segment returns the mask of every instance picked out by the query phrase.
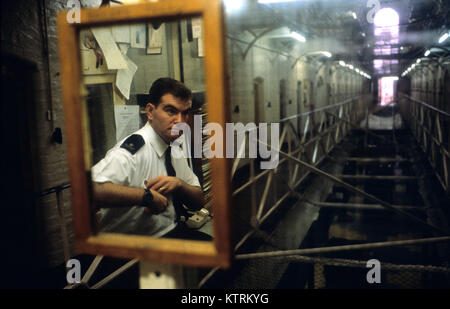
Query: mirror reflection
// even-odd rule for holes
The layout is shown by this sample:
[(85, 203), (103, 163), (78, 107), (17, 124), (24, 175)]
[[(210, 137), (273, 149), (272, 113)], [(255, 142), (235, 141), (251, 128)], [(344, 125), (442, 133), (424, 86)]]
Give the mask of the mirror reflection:
[(208, 158), (190, 154), (203, 143), (202, 129), (207, 121), (205, 94), (202, 24), (200, 17), (171, 22), (153, 21), (147, 23), (90, 28), (80, 31), (81, 68), (85, 93), (86, 141), (87, 149), (86, 156), (91, 172), (95, 216), (97, 220), (96, 232), (135, 234), (147, 236), (201, 240), (212, 240), (212, 215)]

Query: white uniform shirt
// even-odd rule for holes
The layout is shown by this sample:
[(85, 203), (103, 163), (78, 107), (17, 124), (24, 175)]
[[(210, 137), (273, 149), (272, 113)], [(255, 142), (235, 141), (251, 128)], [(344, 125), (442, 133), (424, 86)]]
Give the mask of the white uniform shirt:
[[(168, 147), (147, 121), (145, 126), (133, 133), (143, 137), (145, 144), (134, 154), (125, 149), (120, 147), (128, 137), (122, 140), (107, 152), (106, 156), (92, 168), (92, 180), (99, 183), (109, 182), (125, 186), (145, 188), (144, 180), (148, 181), (158, 176), (167, 175), (164, 153)], [(168, 196), (169, 205), (163, 213), (152, 215), (144, 211), (144, 207), (138, 206), (131, 207), (107, 208), (101, 209), (99, 223), (101, 232), (109, 232), (147, 235), (157, 237), (162, 236), (176, 226), (176, 215), (171, 196)], [(172, 147), (172, 164), (176, 173), (176, 177), (193, 186), (200, 186), (198, 178), (188, 166), (187, 161), (183, 156), (175, 152), (180, 151), (179, 147)]]

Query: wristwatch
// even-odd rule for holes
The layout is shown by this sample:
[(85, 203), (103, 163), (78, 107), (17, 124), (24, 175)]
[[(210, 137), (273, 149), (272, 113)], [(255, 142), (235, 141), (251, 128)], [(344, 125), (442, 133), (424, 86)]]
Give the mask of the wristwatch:
[(153, 195), (149, 188), (146, 188), (144, 194), (142, 198), (142, 203), (141, 201), (142, 206), (148, 207), (152, 205), (153, 197)]

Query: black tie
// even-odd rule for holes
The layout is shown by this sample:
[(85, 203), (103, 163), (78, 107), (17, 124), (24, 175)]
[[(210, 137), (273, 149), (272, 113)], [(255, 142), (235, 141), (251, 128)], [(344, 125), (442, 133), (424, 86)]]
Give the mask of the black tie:
[[(169, 146), (166, 151), (165, 154), (165, 165), (168, 177), (169, 176), (171, 176), (175, 177), (176, 173), (171, 161), (171, 147)], [(176, 214), (176, 217), (177, 221), (180, 221), (180, 217), (185, 215), (185, 212), (181, 202), (176, 198), (175, 193), (172, 198), (173, 198), (173, 202)]]

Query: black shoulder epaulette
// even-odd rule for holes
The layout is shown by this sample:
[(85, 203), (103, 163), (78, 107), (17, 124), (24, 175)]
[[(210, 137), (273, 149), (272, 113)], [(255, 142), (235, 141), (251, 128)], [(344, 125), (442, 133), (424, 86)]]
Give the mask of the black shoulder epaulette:
[(129, 136), (121, 145), (120, 147), (125, 149), (129, 151), (130, 153), (134, 155), (145, 143), (145, 142), (142, 136), (137, 134), (132, 134), (134, 135)]

